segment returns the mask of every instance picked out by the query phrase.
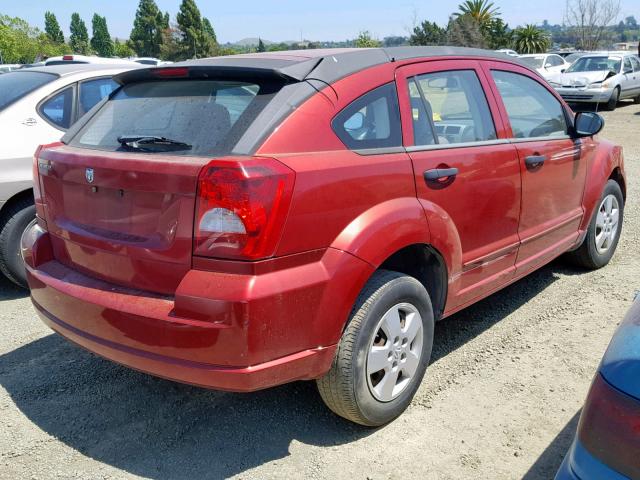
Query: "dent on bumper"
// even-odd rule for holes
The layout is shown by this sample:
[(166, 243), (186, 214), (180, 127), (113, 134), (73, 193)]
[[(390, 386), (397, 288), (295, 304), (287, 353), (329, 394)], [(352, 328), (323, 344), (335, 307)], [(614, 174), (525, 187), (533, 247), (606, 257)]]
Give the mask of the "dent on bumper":
[[(344, 252), (328, 249), (319, 261), (262, 275), (240, 275), (191, 270), (177, 290), (175, 297), (161, 296), (120, 287), (79, 273), (52, 259), (47, 244), (47, 232), (25, 236), (24, 254), (33, 303), (42, 320), (55, 331), (85, 348), (111, 360), (148, 373), (182, 382), (224, 390), (251, 391), (299, 379), (317, 378), (328, 371), (345, 321), (358, 291), (372, 272), (368, 264)], [(177, 304), (189, 307), (177, 310)]]
[(555, 480), (628, 480), (628, 478), (615, 471), (590, 454), (584, 447), (576, 437), (560, 468), (555, 476)]

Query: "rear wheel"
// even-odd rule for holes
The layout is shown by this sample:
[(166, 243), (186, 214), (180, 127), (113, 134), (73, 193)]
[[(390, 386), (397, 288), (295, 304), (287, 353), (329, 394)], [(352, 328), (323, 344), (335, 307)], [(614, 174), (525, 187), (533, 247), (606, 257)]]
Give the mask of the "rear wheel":
[(389, 422), (401, 414), (410, 403), (421, 382), (430, 358), (433, 341), (434, 317), (430, 298), (424, 286), (415, 279), (397, 272), (381, 270), (374, 274), (359, 296), (341, 340), (331, 369), (325, 376), (317, 380), (318, 389), (324, 401), (333, 412), (353, 422), (368, 426), (378, 426)]
[(640, 104), (640, 95), (639, 95), (635, 97), (634, 98), (633, 100), (635, 104)]
[(21, 247), (20, 243), (22, 235), (28, 225), (35, 217), (35, 207), (31, 198), (22, 198), (7, 207), (0, 220), (0, 270), (9, 280), (22, 287), (26, 288), (27, 286), (25, 269), (21, 254)]
[(617, 246), (622, 228), (624, 209), (624, 201), (621, 189), (618, 183), (613, 180), (609, 180), (606, 185), (597, 209), (594, 213), (585, 238), (581, 246), (576, 250), (568, 254), (570, 260), (576, 265), (590, 269), (598, 269), (608, 264), (612, 257)]
[(609, 100), (606, 104), (606, 109), (609, 111), (614, 111), (616, 108), (619, 100), (620, 92), (620, 88), (616, 87), (613, 91), (611, 96)]

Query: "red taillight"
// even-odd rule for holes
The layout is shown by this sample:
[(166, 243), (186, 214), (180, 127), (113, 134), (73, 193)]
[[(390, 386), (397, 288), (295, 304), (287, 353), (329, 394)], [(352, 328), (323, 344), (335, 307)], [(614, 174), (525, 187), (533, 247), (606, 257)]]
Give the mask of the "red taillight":
[(43, 145), (39, 145), (34, 153), (32, 169), (33, 179), (33, 186), (34, 200), (36, 204), (41, 203), (42, 199), (39, 176), (39, 155), (42, 149), (43, 149)]
[(73, 55), (64, 55), (62, 58), (63, 61), (73, 61), (74, 58)]
[(578, 438), (585, 448), (610, 467), (631, 478), (640, 478), (640, 401), (633, 398), (617, 390), (606, 382), (598, 373), (592, 385), (579, 422), (578, 431)]
[(153, 75), (162, 78), (175, 78), (188, 77), (189, 71), (187, 67), (170, 67), (168, 68), (156, 68), (151, 71)]
[(246, 260), (254, 260), (273, 256), (282, 232), (292, 194), (295, 175), (293, 171), (276, 160), (268, 158), (249, 158), (245, 159), (214, 160), (202, 169), (199, 176), (194, 233), (194, 254), (202, 256)]

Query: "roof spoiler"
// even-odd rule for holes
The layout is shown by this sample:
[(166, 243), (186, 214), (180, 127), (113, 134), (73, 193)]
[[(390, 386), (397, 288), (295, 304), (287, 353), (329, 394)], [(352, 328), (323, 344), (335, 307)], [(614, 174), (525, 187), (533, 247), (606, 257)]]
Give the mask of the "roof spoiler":
[(241, 79), (245, 78), (254, 80), (271, 81), (298, 82), (305, 80), (310, 73), (322, 62), (323, 58), (313, 58), (299, 63), (283, 62), (277, 62), (266, 60), (260, 62), (252, 61), (251, 64), (240, 58), (221, 58), (214, 62), (207, 63), (194, 61), (174, 64), (169, 66), (162, 66), (130, 70), (119, 74), (112, 78), (121, 85), (143, 81), (173, 78), (211, 79)]

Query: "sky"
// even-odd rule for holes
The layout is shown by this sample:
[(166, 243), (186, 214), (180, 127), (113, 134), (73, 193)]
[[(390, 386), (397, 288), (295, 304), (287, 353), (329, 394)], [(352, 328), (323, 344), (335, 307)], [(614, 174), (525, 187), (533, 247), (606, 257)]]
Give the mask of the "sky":
[[(211, 20), (220, 43), (233, 42), (249, 37), (260, 37), (271, 41), (312, 40), (342, 40), (355, 38), (360, 31), (368, 29), (374, 37), (381, 38), (394, 35), (408, 36), (415, 19), (433, 21), (444, 26), (450, 14), (456, 10), (461, 0), (430, 0), (416, 1), (394, 0), (324, 0), (320, 2), (306, 0), (244, 0), (240, 1), (216, 0), (197, 0), (201, 13)], [(37, 27), (44, 29), (44, 12), (50, 10), (56, 15), (65, 35), (69, 35), (68, 28), (72, 12), (78, 12), (84, 20), (91, 34), (91, 17), (96, 13), (105, 16), (112, 37), (128, 38), (137, 6), (138, 0), (0, 0), (0, 14), (20, 17)], [(562, 22), (565, 5), (564, 0), (492, 0), (499, 7), (503, 19), (512, 27), (526, 23), (540, 23), (545, 19), (553, 24)], [(632, 14), (640, 21), (640, 0), (621, 0), (621, 19)], [(168, 11), (173, 22), (181, 0), (155, 0), (162, 11)]]

